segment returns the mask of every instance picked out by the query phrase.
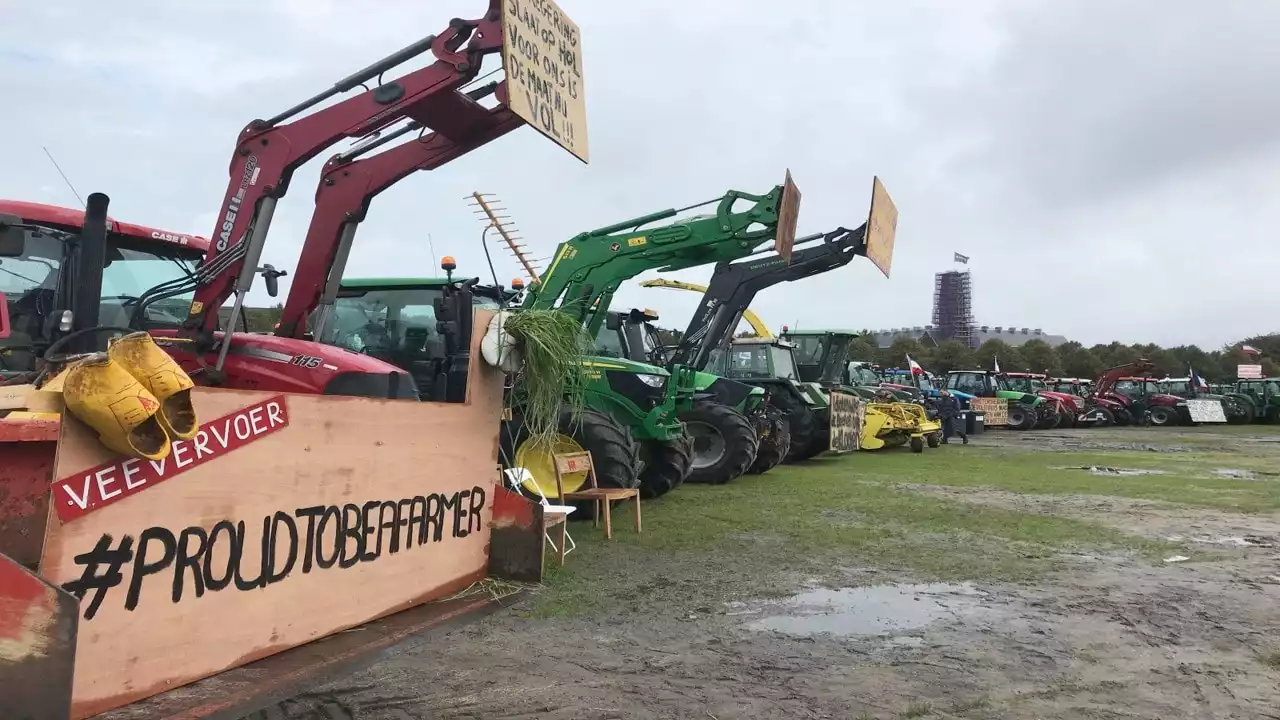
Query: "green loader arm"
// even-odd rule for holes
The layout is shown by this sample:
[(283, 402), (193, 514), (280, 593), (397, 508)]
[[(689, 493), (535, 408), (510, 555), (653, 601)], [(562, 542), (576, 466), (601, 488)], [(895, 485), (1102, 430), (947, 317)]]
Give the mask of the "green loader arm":
[[(560, 309), (573, 314), (584, 322), (587, 332), (593, 335), (599, 330), (614, 294), (622, 283), (647, 270), (671, 271), (731, 260), (749, 255), (765, 241), (770, 241), (778, 234), (779, 212), (784, 188), (780, 184), (763, 196), (730, 190), (723, 197), (691, 207), (717, 203), (716, 215), (697, 217), (663, 226), (641, 230), (639, 226), (674, 217), (682, 211), (668, 209), (580, 234), (560, 245), (547, 272), (542, 275), (528, 293), (523, 307), (535, 309)], [(749, 208), (734, 213), (734, 204), (744, 200), (752, 203)]]

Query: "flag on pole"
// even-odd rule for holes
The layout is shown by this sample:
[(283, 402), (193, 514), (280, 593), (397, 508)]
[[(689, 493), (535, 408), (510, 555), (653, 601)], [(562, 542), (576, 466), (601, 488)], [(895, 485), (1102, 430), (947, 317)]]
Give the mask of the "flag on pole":
[(924, 375), (925, 373), (924, 369), (907, 353), (906, 358), (910, 372), (914, 375)]
[(1261, 355), (1261, 353), (1258, 349), (1246, 344), (1241, 344), (1241, 350), (1244, 354), (1255, 357)]
[(1189, 365), (1189, 375), (1193, 389), (1197, 392), (1206, 392), (1209, 390), (1209, 386), (1206, 380), (1197, 374)]
[(993, 366), (994, 372), (998, 374), (1001, 372), (1000, 367), (998, 361), (998, 356), (993, 356)]
[(954, 251), (954, 262), (963, 264), (967, 264), (969, 260), (969, 256), (964, 255)]

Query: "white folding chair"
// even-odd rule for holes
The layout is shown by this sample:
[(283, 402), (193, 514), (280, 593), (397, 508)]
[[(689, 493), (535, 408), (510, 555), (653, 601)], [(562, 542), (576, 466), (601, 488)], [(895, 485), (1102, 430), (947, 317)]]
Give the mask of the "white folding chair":
[[(567, 531), (567, 516), (576, 510), (575, 506), (551, 504), (535, 481), (531, 483), (543, 507), (544, 519), (544, 537), (546, 541), (559, 556), (560, 565), (564, 565), (564, 558), (571, 551), (576, 548), (576, 544)], [(526, 468), (516, 467), (503, 470), (509, 484), (516, 493), (526, 489), (525, 481), (532, 479), (532, 475)], [(549, 534), (549, 528), (556, 525), (560, 526), (560, 541), (559, 547)]]

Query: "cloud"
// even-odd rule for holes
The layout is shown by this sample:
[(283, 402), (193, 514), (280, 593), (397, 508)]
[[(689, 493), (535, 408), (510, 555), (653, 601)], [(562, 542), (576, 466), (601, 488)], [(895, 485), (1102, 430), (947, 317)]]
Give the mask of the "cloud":
[[(1280, 55), (1269, 31), (1280, 23), (1280, 5), (1259, 2), (986, 0), (962, 3), (933, 0), (895, 2), (656, 0), (630, 4), (560, 0), (583, 31), (592, 163), (586, 167), (534, 131), (524, 128), (434, 172), (413, 175), (375, 199), (359, 232), (349, 272), (370, 275), (434, 274), (440, 252), (456, 256), (463, 271), (488, 275), (478, 224), (464, 199), (473, 190), (499, 193), (537, 257), (579, 232), (657, 210), (715, 198), (730, 189), (767, 192), (789, 167), (804, 193), (800, 233), (858, 226), (866, 214), (872, 175), (881, 177), (902, 212), (892, 280), (860, 260), (836, 272), (768, 289), (754, 305), (767, 322), (854, 328), (922, 325), (929, 321), (934, 272), (949, 268), (953, 250), (972, 256), (977, 316), (982, 323), (1038, 327), (1088, 343), (1110, 341), (1218, 344), (1267, 329), (1280, 292), (1261, 270), (1280, 261), (1272, 229), (1280, 225), (1275, 203)], [(0, 186), (5, 197), (70, 198), (39, 146), (48, 145), (81, 193), (107, 191), (117, 217), (204, 236), (211, 232), (237, 133), (251, 120), (277, 113), (381, 57), (486, 7), (483, 0), (340, 2), (336, 0), (278, 0), (175, 3), (141, 0), (123, 6), (70, 0), (6, 5), (0, 12), (6, 27), (24, 28), (0, 41), (4, 97), (23, 99), (0, 117), (0, 129), (12, 140)], [(279, 209), (263, 261), (292, 270), (307, 230), (321, 158), (300, 169)], [(673, 327), (687, 322), (697, 297), (626, 283), (615, 304), (655, 307)], [(494, 261), (503, 282), (518, 272), (515, 261), (499, 248)], [(705, 282), (709, 267), (677, 274)]]

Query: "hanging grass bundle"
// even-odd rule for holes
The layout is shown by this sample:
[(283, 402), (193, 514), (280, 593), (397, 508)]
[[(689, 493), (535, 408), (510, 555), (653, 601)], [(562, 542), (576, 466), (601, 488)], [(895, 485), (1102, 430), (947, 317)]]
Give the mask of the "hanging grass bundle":
[(560, 413), (566, 407), (575, 413), (583, 407), (586, 379), (583, 362), (590, 352), (591, 344), (579, 321), (567, 313), (557, 310), (519, 310), (506, 319), (505, 329), (522, 347), (523, 364), (514, 382), (516, 397), (531, 441), (535, 446), (550, 447), (558, 433)]

